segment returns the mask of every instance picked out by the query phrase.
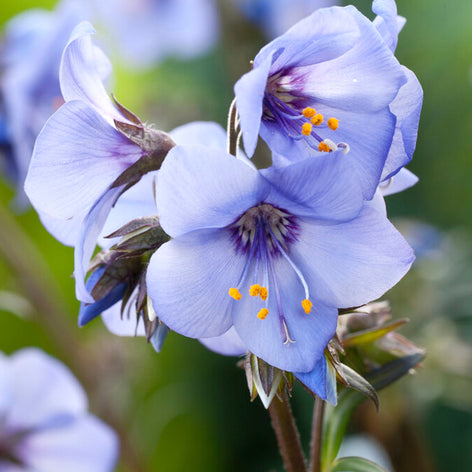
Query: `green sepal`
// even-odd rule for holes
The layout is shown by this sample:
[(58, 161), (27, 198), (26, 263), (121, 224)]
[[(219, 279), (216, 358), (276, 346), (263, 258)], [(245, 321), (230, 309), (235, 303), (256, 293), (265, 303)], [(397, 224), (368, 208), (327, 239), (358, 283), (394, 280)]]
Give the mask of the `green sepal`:
[(359, 457), (344, 457), (339, 459), (334, 462), (329, 470), (331, 472), (388, 472), (384, 468), (377, 464), (367, 459)]

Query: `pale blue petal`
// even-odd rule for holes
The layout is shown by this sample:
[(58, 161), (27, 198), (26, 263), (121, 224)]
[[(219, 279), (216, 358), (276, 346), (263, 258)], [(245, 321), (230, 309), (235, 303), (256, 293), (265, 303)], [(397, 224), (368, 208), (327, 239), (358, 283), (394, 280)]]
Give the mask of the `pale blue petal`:
[(110, 472), (114, 470), (119, 456), (119, 441), (116, 433), (105, 424), (91, 415), (85, 415), (75, 421), (61, 427), (46, 429), (26, 437), (24, 446), (27, 453), (27, 462), (36, 472)]
[(374, 0), (372, 4), (372, 11), (378, 16), (374, 19), (373, 23), (392, 52), (394, 52), (396, 48), (398, 40), (399, 28), (397, 10), (396, 4), (394, 0)]
[(400, 192), (409, 188), (416, 184), (419, 180), (417, 176), (405, 168), (402, 168), (397, 174), (390, 178), (380, 184), (379, 188), (383, 196), (394, 194)]
[(309, 216), (313, 218), (334, 221), (341, 221), (351, 219), (359, 213), (363, 204), (362, 189), (356, 174), (353, 170), (356, 163), (356, 157), (350, 153), (346, 155), (340, 151), (325, 154), (310, 158), (294, 164), (283, 167), (271, 168), (261, 171), (262, 175), (272, 184), (271, 194), (264, 200), (299, 216)]
[(307, 219), (300, 223), (300, 235), (297, 241), (290, 246), (290, 255), (298, 266), (307, 280), (311, 295), (327, 304), (342, 308), (362, 305), (378, 298), (397, 283), (408, 271), (414, 259), (413, 251), (404, 239), (383, 214), (379, 213), (367, 204), (359, 216), (350, 222), (330, 225), (319, 225)]
[(264, 94), (272, 62), (272, 54), (270, 54), (259, 64), (249, 72), (242, 76), (234, 86), (237, 108), (239, 114), (244, 148), (249, 157), (253, 156), (257, 144), (258, 136), (262, 114)]
[(204, 146), (225, 151), (227, 141), (226, 132), (220, 124), (213, 122), (201, 122), (192, 122), (178, 127), (174, 129), (169, 133), (173, 140), (179, 145), (183, 145), (187, 146), (194, 145), (204, 145)]
[(137, 323), (137, 319), (134, 301), (136, 300), (132, 296), (122, 315), (121, 312), (121, 304), (118, 303), (103, 312), (102, 317), (103, 322), (108, 330), (113, 334), (120, 336), (145, 336), (144, 325), (141, 316)]
[(232, 223), (248, 209), (262, 201), (269, 191), (269, 186), (256, 170), (230, 155), (216, 149), (199, 146), (188, 147), (176, 146), (168, 154), (159, 172), (159, 184), (157, 188), (157, 199), (160, 212), (160, 222), (164, 230), (173, 237), (198, 229), (223, 227)]
[(101, 50), (92, 43), (91, 35), (95, 34), (95, 30), (90, 23), (84, 21), (75, 28), (65, 49), (62, 58), (60, 69), (60, 82), (62, 94), (65, 101), (80, 100), (96, 108), (111, 124), (114, 119), (126, 121), (114, 106), (103, 85), (102, 81), (105, 71), (110, 71), (111, 67), (108, 60)]
[(143, 155), (142, 150), (127, 139), (105, 121), (94, 109), (79, 101), (72, 101), (63, 105), (48, 121), (37, 139), (29, 171), (25, 184), (25, 190), (33, 205), (39, 211), (52, 217), (67, 219), (84, 215), (88, 210), (119, 175)]
[(220, 336), (209, 338), (200, 338), (199, 341), (207, 348), (219, 354), (229, 356), (242, 356), (247, 353), (247, 349), (233, 326), (229, 330)]
[(74, 258), (74, 274), (76, 285), (76, 296), (78, 300), (88, 303), (94, 303), (95, 301), (90, 294), (85, 285), (85, 276), (95, 248), (97, 244), (97, 240), (102, 231), (103, 227), (112, 207), (123, 190), (123, 186), (111, 189), (106, 189), (104, 193), (99, 197), (86, 216), (83, 221), (78, 241), (75, 247)]
[(233, 300), (228, 294), (229, 288), (236, 286), (246, 261), (246, 257), (236, 255), (228, 230), (214, 230), (196, 231), (172, 240), (161, 246), (151, 258), (147, 272), (147, 289), (157, 316), (171, 329), (185, 336), (196, 338), (220, 336), (231, 327), (231, 304)]
[(79, 236), (83, 219), (83, 215), (78, 215), (69, 219), (64, 219), (54, 218), (38, 210), (38, 214), (42, 224), (51, 235), (63, 244), (69, 246), (74, 246)]
[[(283, 370), (294, 372), (305, 372), (313, 369), (317, 361), (322, 355), (329, 341), (334, 335), (336, 329), (338, 312), (334, 305), (328, 306), (317, 298), (309, 296), (313, 306), (311, 313), (306, 314), (302, 307), (301, 303), (305, 298), (305, 293), (301, 282), (293, 269), (283, 256), (273, 261), (274, 265), (274, 272), (280, 292), (281, 308), (284, 315), (290, 336), (294, 343), (284, 344), (286, 337), (279, 318), (280, 312), (277, 300), (275, 285), (270, 280), (267, 287), (269, 294), (267, 301), (268, 314), (266, 318), (262, 320), (257, 317), (259, 311), (267, 305), (258, 297), (249, 297), (249, 288), (252, 283), (263, 283), (263, 274), (256, 280), (247, 280), (240, 290), (242, 298), (236, 301), (231, 299), (233, 314), (233, 323), (241, 339), (248, 350), (270, 364)], [(304, 257), (312, 257), (307, 252)]]
[(8, 411), (8, 421), (9, 427), (28, 428), (39, 428), (49, 423), (52, 418), (60, 416), (74, 417), (85, 413), (87, 406), (87, 401), (85, 393), (78, 382), (66, 366), (38, 349), (29, 348), (18, 351), (9, 358), (10, 380), (9, 387), (11, 391), (13, 400)]

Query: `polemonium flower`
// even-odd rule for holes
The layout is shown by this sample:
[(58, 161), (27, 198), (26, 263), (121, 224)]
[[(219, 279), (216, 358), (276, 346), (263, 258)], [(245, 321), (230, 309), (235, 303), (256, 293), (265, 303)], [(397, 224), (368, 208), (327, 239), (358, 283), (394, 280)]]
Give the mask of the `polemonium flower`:
[(3, 472), (84, 472), (109, 472), (114, 469), (118, 456), (118, 439), (115, 433), (106, 425), (87, 412), (87, 399), (84, 391), (72, 374), (63, 364), (39, 350), (30, 348), (21, 350), (8, 357), (2, 354), (0, 358), (0, 468)]
[(116, 128), (119, 122), (136, 132), (136, 138), (147, 138), (145, 127), (129, 121), (135, 119), (126, 111), (112, 102), (103, 85), (102, 78), (110, 68), (109, 62), (101, 50), (93, 45), (91, 38), (95, 31), (88, 22), (83, 22), (75, 28), (63, 54), (60, 71), (60, 82), (62, 94), (66, 103), (49, 119), (37, 139), (25, 184), (25, 190), (31, 202), (41, 216), (46, 227), (61, 241), (75, 245), (75, 272), (77, 297), (81, 300), (93, 302), (84, 285), (85, 273), (98, 237), (110, 211), (119, 196), (131, 182), (127, 181), (117, 183), (117, 178), (144, 156), (150, 155), (152, 151), (144, 142), (139, 145)]
[(329, 159), (309, 159), (281, 168), (270, 168), (260, 172), (246, 163), (220, 151), (199, 147), (177, 146), (171, 150), (160, 171), (157, 195), (162, 227), (173, 239), (161, 246), (151, 258), (147, 273), (147, 288), (156, 313), (169, 328), (186, 336), (199, 338), (220, 336), (233, 325), (248, 350), (275, 367), (293, 372), (310, 372), (320, 359), (336, 328), (338, 307), (358, 306), (380, 296), (406, 273), (413, 260), (412, 250), (383, 215), (364, 203), (362, 193), (349, 156), (340, 151), (332, 153)]
[(94, 0), (94, 7), (97, 12), (97, 18), (106, 28), (116, 47), (118, 54), (128, 63), (135, 67), (149, 67), (168, 57), (177, 57), (181, 59), (188, 59), (207, 53), (215, 44), (218, 38), (219, 30), (219, 24), (217, 8), (215, 0)]
[(253, 23), (261, 27), (267, 37), (271, 39), (282, 34), (297, 22), (310, 14), (318, 8), (329, 7), (341, 3), (335, 0), (235, 0), (236, 3), (247, 18)]
[(375, 26), (353, 6), (319, 9), (262, 49), (254, 60), (253, 69), (242, 77), (235, 85), (236, 98), (245, 150), (251, 156), (255, 149), (259, 133), (277, 155), (296, 160), (341, 148), (345, 151), (356, 150), (358, 157), (355, 172), (366, 184), (363, 197), (372, 198), (379, 182), (395, 129), (396, 118), (390, 110), (390, 105), (407, 79), (403, 70)]
[(82, 10), (79, 3), (67, 1), (60, 3), (54, 12), (35, 9), (19, 14), (7, 23), (0, 54), (0, 63), (2, 70), (0, 82), (0, 100), (2, 104), (6, 131), (11, 149), (8, 163), (10, 170), (9, 175), (18, 186), (20, 191), (19, 198), (20, 204), (24, 199), (22, 188), (31, 157), (35, 138), (51, 114), (63, 103), (58, 78), (61, 55), (72, 30), (81, 18)]

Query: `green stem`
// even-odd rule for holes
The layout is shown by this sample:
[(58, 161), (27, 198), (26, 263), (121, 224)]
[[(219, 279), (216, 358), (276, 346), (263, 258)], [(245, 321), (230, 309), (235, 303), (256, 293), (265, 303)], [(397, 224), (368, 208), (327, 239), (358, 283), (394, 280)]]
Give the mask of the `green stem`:
[(274, 398), (268, 410), (270, 415), (272, 426), (276, 436), (279, 449), (281, 455), (287, 472), (306, 472), (306, 462), (301, 443), (299, 433), (293, 415), (287, 394), (284, 389), (282, 395), (281, 401), (278, 397)]
[(321, 450), (322, 444), (323, 422), (325, 403), (322, 399), (315, 395), (314, 409), (313, 413), (312, 426), (310, 445), (310, 457), (309, 472), (321, 472)]

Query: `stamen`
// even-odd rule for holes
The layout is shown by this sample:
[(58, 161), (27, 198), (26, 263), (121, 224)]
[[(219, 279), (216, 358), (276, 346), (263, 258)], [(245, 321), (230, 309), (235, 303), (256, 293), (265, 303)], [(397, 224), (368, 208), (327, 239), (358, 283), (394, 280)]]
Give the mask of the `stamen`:
[(267, 308), (263, 308), (258, 312), (257, 316), (259, 319), (264, 320), (268, 314), (269, 312), (269, 310)]
[(282, 320), (283, 329), (285, 334), (285, 339), (284, 344), (288, 346), (289, 345), (292, 343), (293, 343), (297, 342), (291, 338), (289, 333), (287, 325), (285, 321), (286, 320)]
[(311, 134), (312, 129), (312, 125), (309, 123), (304, 123), (302, 127), (302, 133), (303, 135), (308, 136)]
[(311, 118), (316, 114), (316, 110), (315, 109), (310, 107), (306, 107), (302, 112), (304, 117), (307, 118)]
[(331, 150), (323, 141), (319, 144), (318, 149), (321, 152), (331, 152)]
[(236, 288), (230, 288), (228, 292), (231, 297), (236, 300), (240, 300), (242, 296), (238, 289)]
[(314, 115), (311, 120), (311, 123), (316, 126), (320, 126), (323, 122), (324, 118), (323, 115), (318, 113), (319, 114)]
[(340, 149), (343, 154), (347, 154), (350, 150), (350, 146), (347, 143), (341, 142), (337, 144), (338, 149)]
[(308, 299), (306, 299), (302, 301), (301, 304), (306, 314), (309, 314), (312, 310), (312, 306), (313, 306), (312, 302)]
[(337, 119), (333, 117), (332, 117), (330, 118), (329, 118), (327, 123), (330, 129), (335, 130), (338, 128), (339, 119)]
[(259, 295), (260, 294), (261, 286), (258, 284), (253, 284), (255, 285), (251, 285), (249, 290), (249, 294), (254, 297)]
[(337, 146), (332, 140), (328, 139), (324, 139), (319, 145), (318, 147), (319, 151), (324, 152), (336, 151), (338, 147)]
[(268, 289), (265, 287), (261, 287), (259, 292), (260, 298), (264, 301), (266, 301), (268, 297)]

